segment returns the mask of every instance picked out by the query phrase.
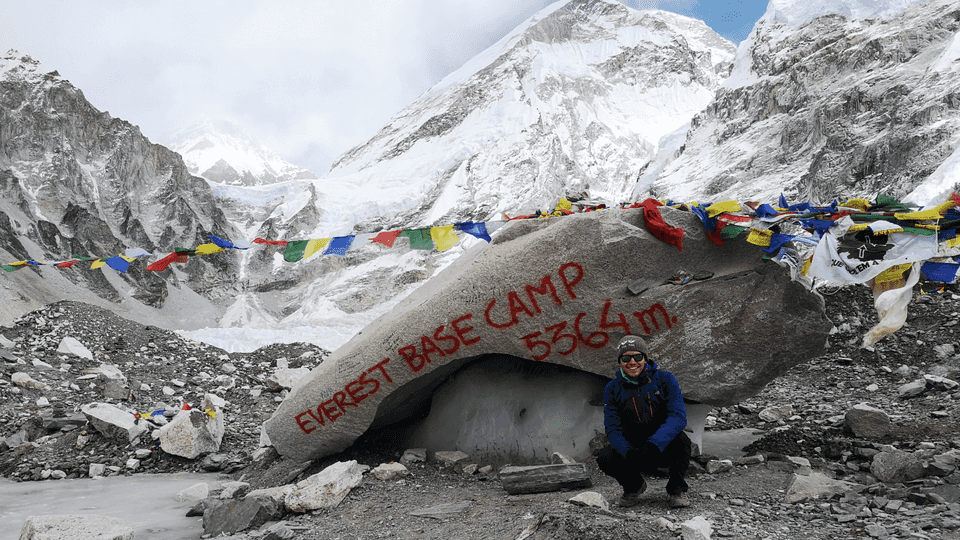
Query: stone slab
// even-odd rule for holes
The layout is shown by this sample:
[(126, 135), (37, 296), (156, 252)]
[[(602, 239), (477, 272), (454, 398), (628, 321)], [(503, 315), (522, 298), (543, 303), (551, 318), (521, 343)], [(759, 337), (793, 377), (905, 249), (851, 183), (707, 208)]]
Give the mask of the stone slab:
[(536, 466), (509, 466), (502, 469), (498, 475), (503, 489), (512, 495), (516, 494), (549, 492), (564, 489), (573, 489), (591, 487), (592, 483), (585, 464), (580, 463), (571, 465), (565, 464), (559, 464)]

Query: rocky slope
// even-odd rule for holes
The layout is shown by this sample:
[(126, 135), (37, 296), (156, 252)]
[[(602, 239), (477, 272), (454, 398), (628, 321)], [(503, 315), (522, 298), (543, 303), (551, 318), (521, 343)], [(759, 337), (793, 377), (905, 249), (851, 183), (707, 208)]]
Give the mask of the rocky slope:
[[(928, 457), (956, 453), (960, 446), (960, 387), (924, 384), (916, 395), (907, 396), (900, 387), (925, 375), (960, 380), (956, 314), (960, 309), (960, 295), (954, 287), (930, 291), (918, 285), (906, 328), (869, 350), (859, 348), (863, 332), (877, 321), (867, 287), (843, 288), (826, 296), (828, 313), (836, 328), (826, 354), (794, 369), (742, 404), (712, 411), (709, 430), (751, 428), (764, 435), (746, 449), (765, 458), (763, 462), (749, 460), (729, 471), (700, 468), (691, 481), (693, 507), (669, 511), (662, 489), (665, 479), (654, 479), (643, 503), (629, 512), (579, 507), (567, 502), (576, 492), (508, 496), (500, 486), (495, 473), (475, 473), (433, 462), (408, 463), (411, 475), (399, 481), (381, 481), (368, 474), (337, 508), (284, 517), (288, 534), (305, 539), (362, 538), (518, 538), (528, 527), (532, 532), (523, 538), (675, 538), (680, 524), (700, 515), (709, 520), (718, 538), (822, 539), (870, 536), (882, 538), (956, 538), (960, 532), (960, 475), (954, 466), (928, 467), (916, 481), (880, 482), (871, 472), (872, 458), (886, 445)], [(371, 467), (398, 459), (404, 451), (379, 434), (371, 432), (346, 451), (304, 467), (258, 451), (259, 423), (275, 409), (279, 395), (266, 391), (265, 381), (279, 358), (312, 367), (327, 353), (309, 346), (276, 346), (247, 355), (227, 354), (214, 348), (186, 341), (155, 327), (145, 327), (82, 304), (66, 302), (35, 311), (0, 330), (5, 339), (0, 386), (0, 436), (16, 445), (0, 453), (2, 475), (23, 481), (87, 476), (91, 463), (107, 465), (106, 474), (216, 469), (259, 487), (284, 484), (321, 470), (335, 462), (354, 459)], [(219, 453), (196, 461), (167, 455), (148, 437), (133, 446), (117, 446), (87, 424), (60, 426), (48, 423), (57, 407), (70, 414), (87, 401), (103, 401), (101, 390), (81, 376), (103, 362), (113, 362), (126, 374), (134, 393), (115, 404), (140, 411), (165, 403), (195, 402), (200, 394), (214, 391), (226, 400), (226, 433)], [(785, 491), (793, 475), (805, 473), (791, 458), (807, 458), (811, 471), (854, 484), (831, 498), (786, 503)], [(844, 415), (859, 402), (882, 409), (891, 417), (890, 432), (882, 437), (858, 437), (844, 430)], [(55, 352), (60, 340), (72, 335), (91, 349), (93, 361)], [(619, 495), (617, 487), (588, 463), (595, 490), (611, 501)], [(453, 502), (463, 503), (458, 513), (413, 518), (409, 513)], [(13, 372), (23, 372), (52, 388), (46, 391), (18, 386), (9, 380)], [(163, 394), (163, 386), (176, 388), (174, 397)]]
[[(110, 257), (134, 247), (157, 253), (173, 251), (174, 247), (193, 247), (208, 241), (207, 234), (233, 238), (237, 231), (227, 220), (205, 181), (189, 174), (179, 155), (146, 139), (136, 126), (98, 110), (86, 100), (82, 92), (53, 71), (47, 73), (37, 61), (12, 51), (0, 58), (0, 234), (0, 255), (6, 263), (28, 259), (44, 262), (69, 260), (75, 256)], [(134, 264), (128, 273), (35, 267), (4, 275), (0, 283), (0, 320), (7, 321), (42, 304), (66, 298), (79, 298), (123, 311), (129, 316), (173, 326), (176, 319), (191, 321), (177, 304), (188, 301), (199, 313), (215, 313), (214, 303), (230, 291), (230, 274), (236, 271), (235, 259), (228, 256), (195, 258), (182, 267), (160, 273), (145, 272), (146, 264)], [(179, 312), (168, 317), (169, 310), (158, 309), (169, 303)]]
[(894, 17), (857, 19), (839, 14), (825, 14), (801, 25), (792, 25), (788, 15), (804, 10), (794, 1), (789, 12), (768, 11), (741, 46), (734, 71), (711, 103), (694, 118), (674, 155), (660, 156), (659, 169), (651, 169), (639, 182), (637, 192), (681, 200), (722, 200), (737, 198), (774, 202), (782, 191), (792, 200), (828, 202), (835, 197), (884, 194), (903, 199), (942, 166), (956, 149), (956, 134), (960, 128), (960, 75), (956, 37), (960, 24), (960, 12), (954, 1), (940, 0), (915, 3)]

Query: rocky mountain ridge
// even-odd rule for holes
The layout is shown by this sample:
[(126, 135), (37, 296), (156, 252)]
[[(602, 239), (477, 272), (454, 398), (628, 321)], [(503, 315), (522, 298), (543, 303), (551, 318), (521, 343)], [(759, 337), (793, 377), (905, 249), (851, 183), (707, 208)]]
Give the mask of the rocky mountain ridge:
[[(773, 202), (783, 192), (789, 199), (822, 203), (844, 196), (886, 195), (923, 204), (958, 183), (956, 164), (947, 163), (956, 150), (956, 134), (960, 129), (960, 50), (956, 47), (960, 16), (956, 3), (941, 0), (908, 4), (903, 11), (889, 18), (852, 19), (836, 13), (816, 17), (794, 30), (778, 10), (760, 20), (738, 54), (737, 67), (709, 105), (693, 119), (684, 137), (674, 137), (675, 155), (660, 156), (659, 167), (649, 171), (638, 183), (636, 193), (683, 200), (722, 200), (744, 198)], [(913, 193), (932, 177), (944, 184), (937, 190)]]
[[(191, 247), (206, 242), (208, 233), (231, 238), (238, 233), (225, 217), (206, 182), (188, 173), (179, 155), (146, 139), (136, 126), (95, 109), (84, 97), (82, 92), (54, 72), (44, 72), (38, 61), (12, 51), (0, 58), (0, 126), (0, 227), (4, 233), (0, 242), (0, 255), (8, 262), (28, 259), (47, 262), (74, 258), (113, 256), (135, 246), (150, 252), (172, 251), (176, 247)], [(113, 307), (137, 319), (198, 324), (182, 312), (167, 316), (180, 303), (192, 303), (197, 314), (209, 315), (231, 287), (227, 276), (236, 271), (235, 261), (228, 256), (191, 259), (187, 265), (158, 274), (145, 271), (145, 265), (136, 265), (126, 274), (38, 266), (6, 274), (0, 282), (0, 313), (5, 321), (44, 303), (74, 297)]]

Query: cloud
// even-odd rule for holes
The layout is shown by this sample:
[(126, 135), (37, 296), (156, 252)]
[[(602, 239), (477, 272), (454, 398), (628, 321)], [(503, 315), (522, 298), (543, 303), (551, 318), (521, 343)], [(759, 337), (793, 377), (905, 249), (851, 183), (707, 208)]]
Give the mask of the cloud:
[[(77, 2), (0, 0), (0, 50), (15, 48), (55, 70), (83, 91), (94, 106), (139, 126), (151, 140), (161, 143), (202, 116), (228, 118), (286, 159), (322, 175), (338, 155), (370, 137), (392, 117), (424, 91), (551, 2), (544, 0), (491, 0), (484, 2), (451, 2), (444, 0), (373, 1), (257, 0), (166, 0), (162, 2)], [(630, 7), (660, 7), (682, 12), (698, 2), (678, 0), (657, 2), (629, 0)]]

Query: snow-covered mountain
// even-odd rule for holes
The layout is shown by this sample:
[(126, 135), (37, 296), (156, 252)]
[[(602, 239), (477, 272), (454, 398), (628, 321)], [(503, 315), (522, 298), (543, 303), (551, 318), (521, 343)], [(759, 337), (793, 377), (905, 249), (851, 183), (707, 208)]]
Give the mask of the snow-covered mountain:
[[(773, 0), (749, 37), (737, 49), (697, 20), (655, 10), (633, 10), (611, 0), (570, 0), (542, 10), (403, 109), (371, 139), (343, 154), (323, 179), (281, 178), (282, 168), (253, 141), (222, 143), (206, 134), (184, 142), (185, 154), (221, 147), (216, 159), (194, 161), (208, 182), (189, 175), (181, 158), (140, 138), (135, 127), (92, 109), (75, 89), (60, 97), (65, 81), (36, 69), (27, 88), (0, 69), (4, 129), (0, 144), (0, 225), (8, 254), (36, 256), (67, 251), (47, 231), (88, 244), (109, 230), (110, 247), (197, 245), (206, 231), (219, 230), (228, 238), (299, 240), (482, 220), (552, 208), (561, 197), (610, 203), (651, 196), (703, 202), (735, 198), (774, 202), (781, 191), (794, 200), (889, 194), (925, 204), (957, 183), (960, 172), (960, 21), (960, 7), (950, 0), (877, 2), (873, 0)], [(336, 348), (479, 240), (472, 240), (442, 253), (367, 245), (340, 257), (316, 255), (298, 263), (284, 262), (281, 250), (264, 248), (203, 258), (230, 261), (221, 273), (209, 272), (200, 262), (169, 291), (191, 290), (216, 313), (209, 322), (249, 332), (251, 326)], [(222, 158), (235, 172), (270, 169), (277, 182), (249, 187), (206, 173)], [(75, 212), (62, 212), (63, 200), (97, 217), (99, 226), (76, 226)], [(116, 169), (146, 175), (130, 186), (115, 185)], [(34, 282), (16, 291), (32, 302), (45, 297)], [(65, 127), (49, 135), (44, 125), (58, 122)], [(106, 167), (100, 163), (120, 155), (126, 160)], [(118, 281), (105, 271), (98, 279)], [(123, 291), (116, 297), (139, 298)]]
[[(93, 108), (78, 88), (28, 56), (11, 51), (0, 57), (0, 257), (4, 264), (27, 259), (47, 263), (65, 261), (80, 257), (110, 257), (125, 253), (128, 247), (162, 253), (183, 246), (195, 246), (208, 241), (207, 234), (230, 237), (239, 233), (227, 220), (207, 183), (188, 173), (179, 155), (146, 139), (136, 126)], [(6, 321), (46, 303), (66, 299), (89, 301), (148, 324), (201, 326), (220, 315), (219, 301), (233, 296), (231, 275), (236, 272), (235, 259), (229, 256), (193, 258), (164, 272), (146, 272), (144, 263), (132, 265), (126, 274), (109, 269), (89, 270), (90, 261), (68, 268), (32, 265), (0, 276), (0, 321)]]
[(190, 173), (218, 183), (230, 185), (257, 186), (289, 180), (316, 179), (316, 175), (307, 169), (286, 162), (275, 152), (259, 143), (236, 124), (226, 120), (204, 119), (171, 137), (168, 146), (181, 155)]
[(550, 5), (447, 77), (401, 111), (370, 140), (348, 151), (336, 161), (324, 179), (325, 186), (347, 187), (347, 191), (325, 191), (324, 206), (347, 207), (349, 215), (327, 213), (318, 225), (338, 230), (362, 218), (370, 219), (358, 231), (397, 224), (426, 225), (470, 218), (485, 219), (499, 217), (501, 213), (553, 207), (559, 198), (621, 200), (630, 194), (642, 169), (657, 152), (660, 138), (685, 124), (708, 104), (731, 68), (736, 48), (698, 20), (658, 10), (633, 10), (613, 0), (574, 0)]
[[(634, 11), (613, 0), (575, 0), (555, 4), (541, 11), (402, 110), (370, 140), (343, 154), (321, 181), (286, 181), (256, 189), (213, 186), (228, 215), (234, 215), (245, 230), (290, 240), (447, 224), (459, 221), (500, 219), (503, 212), (513, 214), (553, 208), (560, 198), (617, 201), (629, 196), (642, 169), (657, 152), (659, 139), (686, 123), (708, 104), (731, 68), (736, 48), (697, 20), (658, 10)], [(258, 325), (279, 328), (324, 328), (331, 340), (323, 344), (332, 348), (384, 312), (457, 256), (462, 247), (440, 253), (369, 248), (350, 251), (345, 258), (321, 257), (295, 265), (279, 263), (261, 253), (244, 256), (244, 280), (250, 284), (221, 320), (224, 326)], [(258, 229), (258, 219), (242, 218), (253, 214), (269, 216)], [(252, 201), (270, 201), (260, 210)]]
[(844, 195), (873, 197), (883, 194), (925, 205), (956, 188), (960, 175), (960, 5), (950, 0), (878, 2), (874, 0), (773, 0), (746, 40), (740, 45), (732, 75), (687, 130), (680, 130), (661, 145), (665, 150), (639, 182), (634, 195), (705, 201), (735, 198), (774, 201), (781, 192), (793, 200), (824, 202)]

